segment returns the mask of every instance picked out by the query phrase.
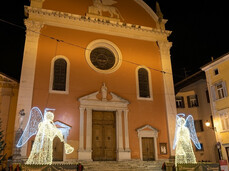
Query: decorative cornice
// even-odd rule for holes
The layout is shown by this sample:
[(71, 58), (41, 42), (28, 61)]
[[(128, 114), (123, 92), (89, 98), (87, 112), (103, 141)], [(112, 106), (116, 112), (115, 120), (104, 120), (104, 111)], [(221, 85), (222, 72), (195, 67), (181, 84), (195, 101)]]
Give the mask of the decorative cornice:
[(0, 73), (0, 88), (17, 88), (19, 85), (17, 82), (10, 78)]
[(201, 67), (201, 70), (206, 72), (207, 71), (213, 67), (215, 67), (217, 65), (229, 60), (229, 53), (228, 53), (226, 54), (225, 54), (220, 57), (216, 59)]
[(131, 38), (136, 39), (151, 41), (159, 41), (167, 40), (167, 38), (171, 33), (171, 31), (164, 30), (147, 27), (138, 25), (121, 22), (117, 22), (108, 20), (101, 20), (101, 19), (84, 16), (68, 13), (50, 10), (25, 6), (25, 12), (29, 15), (29, 19), (43, 23), (47, 25), (66, 28), (79, 30), (86, 31), (94, 32), (98, 33), (111, 35)]

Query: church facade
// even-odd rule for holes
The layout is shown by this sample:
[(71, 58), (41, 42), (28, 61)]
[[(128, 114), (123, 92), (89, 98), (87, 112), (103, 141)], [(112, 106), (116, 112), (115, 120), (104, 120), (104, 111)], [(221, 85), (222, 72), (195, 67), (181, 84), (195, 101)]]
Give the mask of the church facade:
[[(43, 112), (45, 108), (55, 109), (55, 123), (61, 130), (67, 143), (74, 147), (75, 151), (69, 155), (64, 154), (63, 147), (59, 141), (54, 139), (53, 149), (57, 160), (61, 161), (74, 160), (84, 160), (103, 161), (110, 160), (117, 161), (134, 159), (149, 160), (156, 160), (169, 158), (175, 152), (171, 149), (174, 134), (176, 109), (170, 57), (170, 48), (172, 44), (167, 39), (171, 32), (164, 29), (166, 21), (157, 5), (157, 14), (141, 0), (80, 0), (76, 1), (72, 0), (31, 0), (31, 5), (25, 7), (25, 12), (28, 17), (25, 21), (26, 29), (26, 37), (21, 78), (17, 109), (18, 113), (23, 108), (26, 114), (23, 120), (24, 129), (29, 118), (30, 109), (35, 106), (39, 107)], [(21, 156), (26, 158), (30, 154), (33, 138), (21, 149)], [(15, 132), (19, 126), (16, 121)]]

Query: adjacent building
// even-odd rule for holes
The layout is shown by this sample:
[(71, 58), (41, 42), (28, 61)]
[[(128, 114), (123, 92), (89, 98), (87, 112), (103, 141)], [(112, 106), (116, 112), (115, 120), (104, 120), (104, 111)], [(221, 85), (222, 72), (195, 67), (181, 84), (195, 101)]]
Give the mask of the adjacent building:
[(204, 124), (207, 122), (212, 122), (212, 116), (209, 97), (207, 84), (204, 71), (200, 71), (175, 84), (176, 98), (176, 105), (178, 113), (185, 113), (187, 117), (187, 115), (192, 115), (194, 119), (195, 128), (197, 133), (198, 138), (202, 148), (199, 151), (193, 144), (193, 148), (197, 161), (205, 161), (218, 162), (218, 153), (216, 145), (216, 141), (214, 129), (209, 128)]
[(3, 131), (3, 134), (4, 138), (2, 139), (6, 144), (6, 146), (3, 152), (5, 154), (7, 154), (7, 158), (11, 156), (12, 156), (14, 133), (15, 116), (16, 112), (17, 101), (18, 95), (18, 91), (19, 85), (17, 81), (2, 73), (0, 73), (0, 111), (1, 127), (1, 131)]
[[(167, 39), (171, 32), (164, 29), (166, 21), (163, 16), (157, 3), (156, 13), (146, 4), (141, 0), (118, 0), (114, 1), (106, 0), (31, 0), (31, 5), (25, 7), (25, 12), (28, 17), (25, 21), (27, 29), (18, 101), (17, 112), (24, 109), (25, 113), (23, 124), (24, 129), (29, 117), (30, 109), (35, 106), (39, 107), (43, 112), (45, 108), (55, 108), (55, 123), (62, 128), (65, 140), (76, 149), (71, 155), (64, 155), (60, 147), (61, 142), (55, 139), (54, 148), (54, 155), (59, 161), (72, 160), (118, 160), (116, 161), (134, 159), (151, 160), (167, 159), (175, 154), (171, 147), (174, 135), (176, 113), (174, 90), (170, 57), (170, 48), (172, 44)], [(21, 156), (27, 158), (31, 149), (33, 138), (21, 149)], [(18, 123), (15, 123), (15, 132), (19, 127)]]
[(202, 67), (202, 70), (205, 71), (208, 89), (210, 96), (211, 111), (212, 111), (214, 125), (211, 125), (214, 129), (216, 137), (218, 143), (218, 147), (220, 156), (220, 159), (228, 160), (229, 156), (229, 99), (228, 95), (229, 83), (229, 53), (226, 54), (214, 60)]

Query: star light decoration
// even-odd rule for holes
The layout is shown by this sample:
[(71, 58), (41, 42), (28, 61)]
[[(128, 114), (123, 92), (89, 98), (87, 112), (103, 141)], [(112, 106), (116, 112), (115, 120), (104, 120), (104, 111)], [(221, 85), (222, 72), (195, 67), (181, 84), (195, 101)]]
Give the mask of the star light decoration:
[(57, 128), (53, 122), (54, 116), (53, 112), (50, 112), (54, 110), (52, 109), (45, 109), (44, 115), (44, 119), (41, 112), (38, 107), (35, 107), (31, 109), (29, 120), (23, 133), (16, 146), (16, 147), (20, 148), (21, 147), (28, 141), (30, 137), (36, 134), (36, 136), (33, 145), (32, 150), (28, 159), (26, 162), (26, 164), (44, 165), (48, 165), (52, 164), (53, 154), (53, 141), (56, 136), (60, 139), (60, 141), (64, 143), (65, 153), (68, 154), (72, 153), (75, 149), (72, 147), (64, 141), (63, 135), (61, 131)]
[(195, 128), (194, 124), (194, 120), (192, 116), (193, 115), (188, 115), (188, 116), (185, 121), (185, 114), (181, 113), (176, 116), (176, 125), (175, 136), (174, 140), (173, 149), (177, 148), (176, 149), (175, 162), (176, 167), (177, 165), (177, 163), (196, 163), (196, 159), (193, 150), (191, 140), (192, 140), (195, 146), (199, 149), (201, 149), (201, 146), (199, 142), (197, 137)]

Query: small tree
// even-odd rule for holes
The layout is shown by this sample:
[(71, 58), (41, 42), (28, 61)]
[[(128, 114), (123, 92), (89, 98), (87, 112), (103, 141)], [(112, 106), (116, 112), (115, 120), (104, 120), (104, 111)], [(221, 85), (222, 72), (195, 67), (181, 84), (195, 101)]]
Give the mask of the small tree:
[(3, 154), (3, 152), (5, 148), (6, 144), (4, 140), (3, 130), (1, 130), (2, 122), (0, 117), (0, 165), (4, 159), (5, 161), (6, 154)]

